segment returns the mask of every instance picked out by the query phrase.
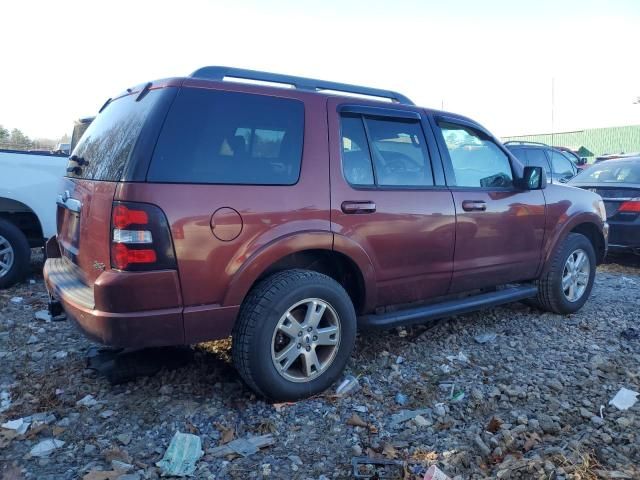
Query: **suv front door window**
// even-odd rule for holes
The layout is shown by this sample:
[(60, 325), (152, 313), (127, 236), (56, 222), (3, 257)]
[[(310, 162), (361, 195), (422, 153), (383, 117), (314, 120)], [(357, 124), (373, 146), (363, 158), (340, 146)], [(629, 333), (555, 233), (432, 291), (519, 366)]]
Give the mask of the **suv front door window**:
[(448, 178), (456, 209), (456, 231), (454, 269), (450, 293), (458, 292), (535, 278), (540, 259), (545, 223), (545, 200), (541, 190), (520, 190), (514, 187), (510, 158), (496, 141), (482, 130), (466, 123), (447, 120), (437, 122), (437, 134), (449, 173)]
[(552, 168), (554, 178), (562, 182), (566, 182), (575, 175), (576, 168), (571, 161), (567, 159), (564, 155), (556, 151), (550, 151), (551, 158)]

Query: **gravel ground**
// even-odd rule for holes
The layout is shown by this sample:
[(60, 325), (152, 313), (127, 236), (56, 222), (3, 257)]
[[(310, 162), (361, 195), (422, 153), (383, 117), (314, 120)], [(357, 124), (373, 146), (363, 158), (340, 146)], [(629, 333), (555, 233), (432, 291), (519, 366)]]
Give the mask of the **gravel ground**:
[[(360, 336), (347, 373), (358, 377), (359, 390), (337, 399), (334, 389), (321, 396), (293, 404), (269, 404), (257, 398), (242, 384), (230, 364), (228, 340), (197, 346), (186, 365), (115, 386), (101, 374), (87, 368), (87, 353), (92, 346), (69, 322), (47, 322), (33, 318), (36, 311), (46, 308), (46, 294), (36, 261), (30, 281), (0, 293), (0, 423), (27, 417), (29, 428), (23, 432), (0, 427), (0, 474), (3, 479), (156, 479), (163, 473), (157, 466), (176, 431), (195, 434), (202, 440), (203, 457), (197, 462), (195, 478), (262, 478), (307, 479), (351, 478), (351, 457), (364, 456), (402, 461), (406, 472), (391, 478), (422, 479), (425, 469), (434, 463), (452, 478), (640, 478), (640, 402), (623, 412), (608, 404), (621, 387), (640, 392), (640, 315), (637, 304), (640, 297), (640, 272), (636, 258), (600, 266), (591, 299), (579, 313), (568, 317), (539, 312), (521, 303), (458, 317), (423, 327)], [(215, 448), (233, 439), (271, 434), (274, 443), (247, 457), (232, 455), (218, 457)], [(49, 456), (38, 456), (37, 446), (45, 439), (57, 440)], [(184, 359), (184, 350), (172, 350), (161, 357)], [(404, 412), (408, 421), (397, 421)]]

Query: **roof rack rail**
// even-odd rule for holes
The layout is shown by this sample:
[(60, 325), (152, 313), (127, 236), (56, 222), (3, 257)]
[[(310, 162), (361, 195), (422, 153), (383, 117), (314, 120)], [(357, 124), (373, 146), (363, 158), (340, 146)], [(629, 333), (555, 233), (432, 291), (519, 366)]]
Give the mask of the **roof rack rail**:
[(529, 141), (523, 140), (511, 140), (506, 142), (505, 141), (504, 145), (512, 144), (529, 145), (535, 145), (549, 147), (549, 145), (542, 142)]
[(415, 105), (410, 99), (403, 95), (394, 91), (314, 79), (252, 70), (221, 66), (207, 66), (199, 69), (192, 73), (189, 77), (221, 81), (227, 78), (243, 79), (287, 85), (292, 86), (298, 89), (317, 92), (326, 91), (332, 91), (344, 93), (349, 93), (373, 97), (384, 98), (389, 99), (393, 102), (408, 105)]

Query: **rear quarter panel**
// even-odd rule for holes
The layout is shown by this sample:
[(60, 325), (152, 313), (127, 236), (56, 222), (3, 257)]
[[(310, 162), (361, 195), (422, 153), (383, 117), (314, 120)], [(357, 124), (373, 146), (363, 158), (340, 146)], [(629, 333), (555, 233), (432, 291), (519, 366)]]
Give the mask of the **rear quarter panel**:
[[(274, 262), (290, 253), (306, 249), (332, 249), (332, 241), (329, 222), (329, 171), (326, 130), (326, 99), (319, 96), (280, 90), (279, 95), (302, 100), (305, 104), (304, 144), (300, 178), (297, 184), (289, 186), (225, 185), (149, 183), (121, 183), (116, 193), (116, 200), (145, 202), (157, 205), (164, 211), (170, 226), (175, 249), (185, 310), (198, 306), (234, 306), (240, 303), (255, 280)], [(211, 228), (212, 215), (223, 206), (239, 212), (242, 220), (242, 230), (236, 238), (226, 241), (215, 238)], [(251, 93), (258, 93), (252, 85), (227, 85), (224, 89)]]

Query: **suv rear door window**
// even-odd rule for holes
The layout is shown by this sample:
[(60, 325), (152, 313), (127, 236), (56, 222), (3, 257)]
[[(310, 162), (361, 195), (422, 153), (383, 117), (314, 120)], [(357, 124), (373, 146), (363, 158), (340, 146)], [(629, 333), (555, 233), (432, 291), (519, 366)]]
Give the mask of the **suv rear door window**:
[(429, 156), (425, 147), (426, 142), (419, 122), (366, 118), (365, 120), (368, 129), (371, 152), (374, 160), (375, 173), (378, 185), (383, 186), (434, 186)]
[(513, 184), (513, 178), (509, 158), (492, 140), (489, 136), (478, 130), (465, 126), (448, 122), (438, 122), (442, 134), (451, 159), (457, 186), (464, 187), (497, 188), (510, 188)]
[(184, 88), (178, 94), (163, 127), (155, 149), (147, 178), (151, 182), (225, 184), (290, 185), (297, 183), (301, 164), (304, 124), (304, 104), (297, 100), (250, 94), (191, 88)]
[(434, 184), (430, 160), (426, 147), (426, 142), (419, 122), (396, 119), (384, 119), (345, 115), (341, 117), (343, 170), (346, 180), (353, 185), (376, 185), (386, 187), (398, 187), (433, 186)]
[(344, 116), (341, 123), (342, 129), (342, 147), (343, 169), (344, 175), (346, 179), (350, 184), (355, 185), (370, 186), (374, 185), (374, 180), (372, 164), (363, 121), (360, 116)]

